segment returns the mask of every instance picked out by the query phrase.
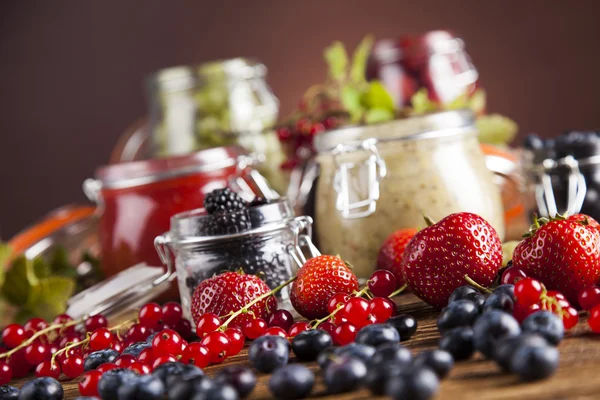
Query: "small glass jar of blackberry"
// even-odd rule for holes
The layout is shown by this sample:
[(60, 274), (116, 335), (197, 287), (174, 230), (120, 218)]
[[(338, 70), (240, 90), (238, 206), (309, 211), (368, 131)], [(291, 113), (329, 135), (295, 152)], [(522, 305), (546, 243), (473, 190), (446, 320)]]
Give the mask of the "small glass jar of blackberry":
[[(170, 231), (156, 238), (155, 244), (162, 259), (168, 264), (174, 263), (184, 315), (190, 319), (191, 299), (195, 290), (201, 282), (225, 271), (237, 271), (258, 276), (272, 289), (289, 279), (295, 274), (298, 264), (295, 259), (303, 260), (304, 254), (299, 244), (303, 243), (313, 247), (310, 240), (312, 221), (311, 217), (294, 217), (292, 206), (285, 198), (269, 200), (258, 198), (251, 202), (246, 202), (228, 188), (216, 190), (206, 196), (203, 208), (177, 214), (172, 217)], [(280, 308), (289, 308), (287, 287), (277, 294)]]
[(534, 211), (543, 216), (553, 216), (557, 214), (569, 214), (584, 213), (596, 219), (600, 218), (600, 131), (568, 131), (554, 138), (544, 139), (534, 134), (530, 134), (525, 138), (524, 147), (526, 149), (524, 162), (528, 173), (529, 190), (532, 198)]

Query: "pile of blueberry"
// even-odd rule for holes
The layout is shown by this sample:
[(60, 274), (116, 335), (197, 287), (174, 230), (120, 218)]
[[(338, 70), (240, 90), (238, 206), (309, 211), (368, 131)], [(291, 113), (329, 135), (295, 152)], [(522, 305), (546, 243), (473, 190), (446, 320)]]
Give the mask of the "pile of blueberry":
[[(569, 131), (555, 138), (543, 139), (534, 134), (528, 135), (524, 141), (524, 147), (532, 152), (534, 156), (534, 163), (538, 164), (548, 158), (556, 160), (570, 155), (577, 159), (583, 159), (600, 154), (600, 131)], [(587, 192), (581, 212), (596, 218), (600, 218), (600, 164), (580, 168), (586, 180)], [(552, 178), (554, 193), (559, 210), (566, 210), (566, 205), (568, 182), (568, 170), (564, 169), (551, 174)]]

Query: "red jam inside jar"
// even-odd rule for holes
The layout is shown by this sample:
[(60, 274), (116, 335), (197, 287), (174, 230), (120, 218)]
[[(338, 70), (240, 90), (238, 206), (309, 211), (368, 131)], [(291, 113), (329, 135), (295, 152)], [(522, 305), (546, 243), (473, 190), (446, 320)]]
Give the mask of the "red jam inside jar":
[(171, 217), (177, 213), (202, 207), (205, 195), (215, 189), (227, 186), (237, 173), (238, 157), (244, 155), (243, 150), (237, 147), (220, 147), (183, 156), (123, 163), (101, 167), (96, 172), (96, 180), (91, 183), (96, 186), (96, 193), (91, 195), (90, 182), (85, 183), (88, 196), (95, 197), (102, 210), (99, 232), (102, 250), (102, 260), (103, 270), (107, 277), (115, 274), (138, 263), (144, 262), (152, 266), (163, 265), (154, 247), (154, 239), (159, 235), (169, 230)]

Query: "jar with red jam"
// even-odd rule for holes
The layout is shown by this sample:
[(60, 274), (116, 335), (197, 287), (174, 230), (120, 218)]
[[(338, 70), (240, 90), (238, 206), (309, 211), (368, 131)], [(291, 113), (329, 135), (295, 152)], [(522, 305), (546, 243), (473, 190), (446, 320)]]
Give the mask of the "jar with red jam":
[(142, 263), (157, 266), (162, 264), (154, 246), (154, 238), (169, 229), (171, 217), (178, 213), (202, 207), (205, 195), (212, 190), (229, 186), (235, 187), (242, 197), (253, 198), (258, 186), (263, 186), (267, 183), (259, 180), (256, 172), (249, 167), (256, 161), (239, 147), (219, 147), (198, 152), (183, 156), (130, 162), (104, 166), (96, 170), (96, 179), (88, 179), (84, 184), (84, 190), (90, 199), (97, 203), (101, 212), (99, 234), (101, 243), (103, 272), (108, 276), (112, 276), (135, 264)]

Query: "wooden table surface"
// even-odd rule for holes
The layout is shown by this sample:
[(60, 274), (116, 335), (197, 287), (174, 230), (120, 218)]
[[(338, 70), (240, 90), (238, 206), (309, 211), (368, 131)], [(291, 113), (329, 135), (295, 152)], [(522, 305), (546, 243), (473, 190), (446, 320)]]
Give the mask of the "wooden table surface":
[[(600, 335), (591, 334), (586, 322), (587, 317), (581, 314), (579, 324), (572, 330), (568, 332), (565, 339), (559, 347), (561, 359), (559, 369), (550, 379), (534, 383), (521, 383), (516, 376), (502, 373), (494, 362), (485, 360), (479, 354), (470, 360), (457, 363), (449, 376), (441, 384), (437, 400), (459, 399), (464, 400), (522, 399), (535, 400), (566, 399), (600, 399)], [(435, 348), (440, 337), (435, 324), (437, 312), (419, 300), (413, 294), (407, 294), (397, 298), (399, 313), (407, 313), (413, 315), (418, 321), (417, 333), (409, 340), (402, 343), (416, 353), (424, 349)], [(307, 364), (316, 374), (317, 381), (311, 398), (328, 399), (370, 399), (374, 398), (367, 389), (339, 395), (327, 395), (315, 363)], [(267, 386), (269, 375), (258, 376), (258, 384), (248, 399), (272, 399)], [(211, 377), (224, 365), (239, 364), (248, 365), (246, 349), (240, 354), (227, 360), (222, 364), (206, 368), (205, 372)], [(65, 399), (75, 399), (79, 394), (76, 381), (64, 382)], [(296, 362), (292, 356), (291, 362)], [(16, 386), (22, 386), (19, 381)]]

